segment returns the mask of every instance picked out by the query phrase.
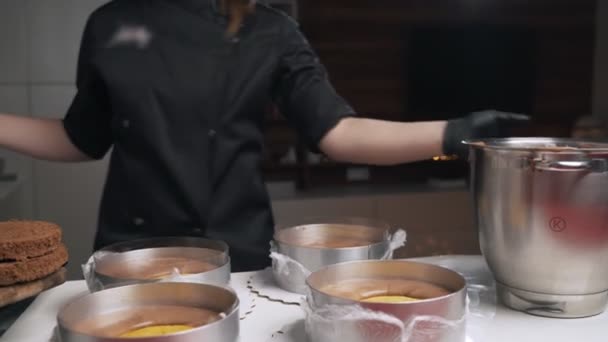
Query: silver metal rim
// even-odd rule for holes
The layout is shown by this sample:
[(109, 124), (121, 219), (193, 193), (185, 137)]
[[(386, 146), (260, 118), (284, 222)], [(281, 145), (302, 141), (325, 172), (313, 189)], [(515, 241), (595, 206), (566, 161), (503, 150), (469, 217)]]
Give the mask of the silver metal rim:
[[(320, 217), (318, 218), (312, 218), (304, 219), (301, 224), (297, 224), (277, 227), (274, 234), (273, 239), (278, 245), (279, 250), (281, 246), (286, 246), (294, 248), (300, 248), (304, 250), (345, 250), (343, 251), (351, 250), (372, 248), (387, 243), (390, 237), (391, 226), (387, 223), (379, 220), (355, 217), (333, 217), (335, 218), (327, 217), (326, 218)], [(365, 226), (372, 229), (383, 230), (384, 232), (382, 241), (374, 242), (363, 246), (331, 248), (303, 246), (284, 241), (279, 236), (279, 232), (291, 229), (297, 229), (302, 227), (320, 225), (330, 225), (332, 224)]]
[[(83, 295), (66, 304), (62, 307), (57, 315), (57, 323), (59, 329), (66, 337), (68, 342), (73, 337), (78, 341), (84, 340), (99, 341), (116, 341), (141, 340), (139, 339), (112, 338), (89, 335), (73, 331), (65, 320), (64, 315), (74, 306), (82, 305), (82, 302), (93, 296), (106, 296), (114, 292), (119, 294), (122, 292), (128, 292), (132, 289), (146, 287), (159, 286), (168, 287), (173, 285), (182, 286), (193, 286), (213, 288), (228, 292), (234, 297), (234, 301), (230, 307), (225, 312), (226, 316), (220, 320), (188, 331), (173, 335), (178, 339), (182, 336), (205, 334), (205, 331), (221, 329), (223, 325), (229, 324), (230, 321), (234, 321), (239, 322), (239, 316), (240, 300), (236, 292), (229, 287), (209, 284), (181, 283), (175, 283), (167, 282), (165, 283), (139, 284), (123, 286), (102, 291)], [(172, 340), (170, 335), (165, 337), (157, 337), (147, 338), (150, 340)], [(229, 340), (236, 340), (239, 331), (235, 332), (230, 331), (230, 335), (235, 334), (235, 338)]]
[[(223, 258), (222, 263), (215, 268), (206, 272), (196, 274), (184, 275), (183, 279), (201, 280), (201, 282), (223, 285), (227, 284), (230, 280), (231, 262), (228, 245), (222, 241), (191, 237), (170, 237), (166, 238), (156, 238), (133, 240), (110, 245), (95, 253), (109, 253), (106, 258), (112, 258), (112, 253), (124, 253), (137, 252), (148, 249), (161, 248), (178, 248), (183, 247), (204, 249), (217, 251), (220, 253), (217, 257)], [(153, 283), (160, 281), (156, 279), (142, 279), (120, 278), (100, 273), (95, 270), (94, 273), (95, 278), (106, 288), (144, 283)], [(100, 264), (106, 262), (105, 257), (103, 255), (95, 262)]]
[(160, 238), (152, 238), (132, 240), (118, 243), (107, 246), (99, 250), (99, 252), (114, 252), (116, 253), (125, 252), (142, 249), (161, 247), (198, 247), (212, 249), (222, 252), (227, 255), (229, 254), (229, 246), (223, 241), (194, 237), (164, 237)]
[[(531, 152), (532, 151), (544, 152), (565, 153), (596, 152), (608, 152), (608, 142), (604, 141), (583, 140), (541, 137), (529, 137), (527, 138), (511, 138), (491, 139), (469, 140), (465, 140), (461, 143), (468, 145), (473, 148), (488, 150), (498, 150), (521, 151)], [(544, 144), (559, 144), (555, 147), (547, 147), (537, 146)], [(571, 147), (571, 149), (558, 150), (560, 144), (565, 147)], [(531, 146), (521, 146), (526, 143), (533, 145)]]
[[(226, 263), (216, 268), (206, 272), (197, 274), (183, 275), (179, 278), (189, 282), (212, 284), (210, 285), (226, 285), (230, 282), (231, 270), (230, 259), (229, 257)], [(151, 283), (155, 283), (163, 281), (162, 279), (142, 279), (118, 278), (99, 273), (95, 271), (94, 275), (96, 279), (103, 287), (103, 289), (108, 289), (121, 286)], [(98, 289), (89, 289), (92, 290), (98, 291), (102, 289), (96, 288)]]
[(608, 304), (608, 290), (600, 293), (581, 295), (557, 295), (533, 292), (519, 289), (497, 282), (497, 294), (499, 299), (505, 306), (514, 310), (524, 312), (535, 316), (555, 318), (584, 318), (594, 316), (601, 314), (605, 311)]
[[(459, 273), (442, 266), (413, 261), (397, 260), (367, 260), (365, 261), (354, 261), (341, 263), (328, 266), (312, 274), (307, 278), (306, 283), (313, 293), (316, 293), (326, 297), (338, 299), (344, 302), (349, 302), (353, 304), (361, 303), (355, 300), (340, 297), (336, 297), (330, 294), (324, 292), (314, 286), (311, 281), (315, 274), (320, 273), (331, 272), (333, 269), (345, 266), (352, 265), (374, 264), (385, 263), (408, 264), (423, 267), (430, 269), (441, 270), (441, 271), (451, 273), (462, 281), (462, 287), (452, 290), (450, 294), (440, 297), (416, 301), (415, 304), (422, 304), (445, 300), (451, 297), (458, 296), (463, 291), (465, 291), (467, 286), (466, 281)], [(390, 306), (407, 305), (402, 303), (386, 303)]]

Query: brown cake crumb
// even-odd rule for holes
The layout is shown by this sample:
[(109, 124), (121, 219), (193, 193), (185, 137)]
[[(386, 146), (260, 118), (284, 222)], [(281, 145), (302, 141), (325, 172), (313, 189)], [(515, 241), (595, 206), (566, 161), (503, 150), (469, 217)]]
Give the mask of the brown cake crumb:
[(4, 286), (41, 279), (55, 272), (65, 265), (68, 259), (68, 255), (66, 247), (62, 244), (61, 244), (48, 254), (34, 258), (21, 261), (5, 262), (0, 262), (0, 286)]

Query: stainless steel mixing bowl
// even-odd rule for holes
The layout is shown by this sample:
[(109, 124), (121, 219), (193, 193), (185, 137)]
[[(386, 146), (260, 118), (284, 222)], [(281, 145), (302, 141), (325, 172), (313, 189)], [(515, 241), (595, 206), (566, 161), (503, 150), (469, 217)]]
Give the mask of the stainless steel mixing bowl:
[(572, 318), (596, 315), (604, 311), (608, 301), (608, 144), (561, 139), (535, 138), (515, 138), (466, 142), (471, 146), (472, 189), (477, 223), (482, 251), (498, 283), (498, 294), (503, 303), (509, 307), (536, 315), (551, 317)]

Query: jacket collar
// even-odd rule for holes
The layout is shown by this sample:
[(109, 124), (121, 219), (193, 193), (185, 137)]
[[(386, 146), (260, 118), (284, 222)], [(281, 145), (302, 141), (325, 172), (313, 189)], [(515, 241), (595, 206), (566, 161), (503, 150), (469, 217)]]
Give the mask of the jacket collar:
[(219, 14), (219, 3), (218, 5), (219, 0), (171, 0), (176, 4), (188, 10), (199, 13), (206, 11), (212, 11)]

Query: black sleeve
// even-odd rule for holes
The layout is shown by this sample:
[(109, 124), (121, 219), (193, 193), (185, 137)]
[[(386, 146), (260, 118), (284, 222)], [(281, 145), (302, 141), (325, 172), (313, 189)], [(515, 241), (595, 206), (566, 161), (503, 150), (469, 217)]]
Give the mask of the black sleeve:
[(342, 118), (355, 115), (354, 111), (348, 103), (338, 95), (329, 80), (328, 74), (325, 68), (320, 62), (318, 57), (304, 36), (300, 31), (295, 21), (288, 19), (284, 23), (279, 70), (279, 79), (274, 91), (274, 100), (281, 111), (314, 151), (318, 151), (318, 145), (320, 141)]
[(110, 106), (105, 86), (93, 62), (96, 50), (101, 46), (97, 43), (93, 28), (93, 16), (88, 21), (84, 31), (80, 49), (77, 74), (77, 93), (63, 121), (64, 127), (69, 138), (76, 147), (91, 158), (98, 159), (103, 158), (112, 145), (111, 119)]

